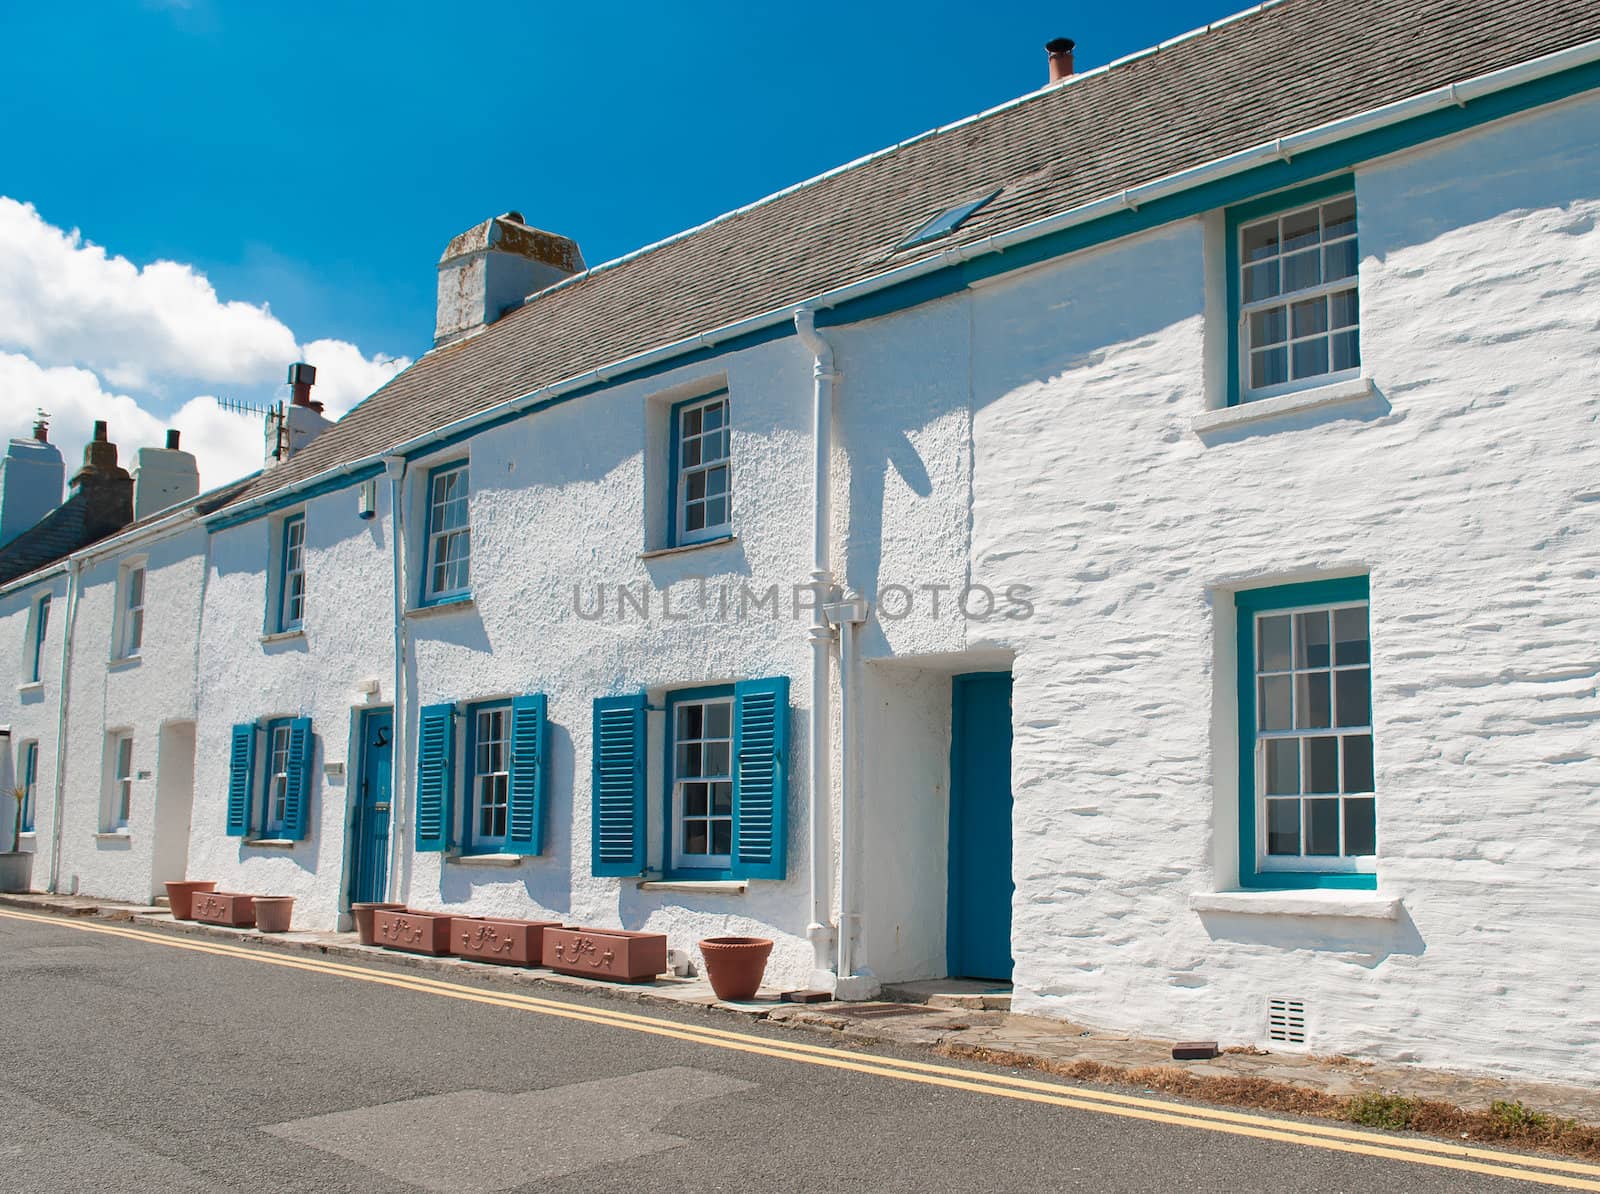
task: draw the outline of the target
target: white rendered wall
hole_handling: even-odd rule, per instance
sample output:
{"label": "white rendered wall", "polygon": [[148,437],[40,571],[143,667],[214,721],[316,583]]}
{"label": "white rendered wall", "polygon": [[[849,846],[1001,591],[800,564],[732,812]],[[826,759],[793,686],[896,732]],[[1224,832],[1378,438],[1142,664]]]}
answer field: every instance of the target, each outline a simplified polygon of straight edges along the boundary
{"label": "white rendered wall", "polygon": [[[194,720],[196,644],[206,543],[205,531],[193,525],[161,538],[143,541],[84,563],[74,629],[62,823],[60,890],[146,903],[158,892],[153,870],[158,751],[162,726]],[[120,572],[131,560],[142,560],[146,570],[142,644],[137,661],[114,659]],[[107,756],[108,737],[121,731],[133,735],[133,777],[128,827],[123,835],[106,833],[105,804],[113,761]]]}
{"label": "white rendered wall", "polygon": [[[30,883],[35,890],[43,890],[48,884],[54,810],[61,653],[66,617],[67,578],[62,571],[10,589],[0,597],[0,724],[10,726],[10,740],[0,752],[0,848],[9,848],[15,812],[11,789],[21,781],[22,745],[30,740],[38,743],[36,782],[34,797],[34,834],[22,834],[21,848],[36,853]],[[48,592],[52,599],[44,649],[40,661],[40,682],[28,683],[33,657],[33,619],[38,600]]]}
{"label": "white rendered wall", "polygon": [[[1593,330],[1600,321],[1600,102],[1589,98],[1358,171],[1363,362],[1380,395],[1374,403],[1201,441],[1189,421],[1221,397],[1207,386],[1205,323],[1227,328],[1225,313],[1207,306],[1206,258],[1218,259],[1218,220],[1188,222],[990,286],[973,297],[973,569],[1004,559],[1036,580],[1038,615],[1010,626],[1015,649],[1016,1007],[1133,1031],[1260,1042],[1267,996],[1305,998],[1312,1020],[1311,1049],[1588,1080],[1600,1027],[1600,956],[1589,943],[1600,905],[1591,865],[1600,848],[1597,741],[1600,610],[1594,593],[1600,401]],[[1354,572],[1371,573],[1380,893],[1403,901],[1399,921],[1194,913],[1189,896],[1237,884],[1231,589]]]}
{"label": "white rendered wall", "polygon": [[[221,889],[295,897],[294,927],[333,929],[346,900],[350,793],[358,760],[350,754],[361,708],[391,704],[394,686],[391,546],[387,487],[380,484],[379,511],[373,520],[360,519],[355,486],[319,497],[285,513],[305,512],[305,598],[303,635],[267,635],[269,562],[275,567],[281,548],[281,516],[259,519],[214,533],[202,639],[195,795],[188,869],[190,878],[216,880]],[[297,715],[311,718],[315,744],[307,838],[291,847],[254,845],[225,833],[232,725]],[[371,698],[357,689],[363,681],[377,682]],[[329,762],[345,764],[343,775],[327,775]],[[264,760],[265,736],[257,738],[257,764]],[[259,775],[255,787],[258,807],[262,785]]]}

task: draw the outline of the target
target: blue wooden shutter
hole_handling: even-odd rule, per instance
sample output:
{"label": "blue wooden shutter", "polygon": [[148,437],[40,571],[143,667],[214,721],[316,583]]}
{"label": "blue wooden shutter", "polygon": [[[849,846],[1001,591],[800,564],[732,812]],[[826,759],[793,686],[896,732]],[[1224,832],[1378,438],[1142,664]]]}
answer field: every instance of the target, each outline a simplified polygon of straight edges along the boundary
{"label": "blue wooden shutter", "polygon": [[541,854],[545,799],[546,699],[543,693],[513,698],[511,712],[511,748],[506,849],[509,853]]}
{"label": "blue wooden shutter", "polygon": [[289,751],[283,837],[292,840],[304,840],[307,834],[315,745],[310,718],[296,718],[289,722]]}
{"label": "blue wooden shutter", "polygon": [[641,693],[626,696],[596,698],[593,709],[592,846],[592,873],[597,876],[637,875],[645,869],[645,696]]}
{"label": "blue wooden shutter", "polygon": [[733,869],[736,876],[746,878],[783,879],[786,875],[788,744],[790,715],[788,677],[740,681],[735,687],[734,774],[734,844]]}
{"label": "blue wooden shutter", "polygon": [[227,799],[226,832],[228,836],[245,836],[249,833],[255,760],[256,727],[252,722],[233,726],[230,755],[230,773]]}
{"label": "blue wooden shutter", "polygon": [[419,744],[415,818],[416,848],[418,852],[443,852],[449,845],[454,775],[454,705],[438,704],[421,708],[419,722]]}

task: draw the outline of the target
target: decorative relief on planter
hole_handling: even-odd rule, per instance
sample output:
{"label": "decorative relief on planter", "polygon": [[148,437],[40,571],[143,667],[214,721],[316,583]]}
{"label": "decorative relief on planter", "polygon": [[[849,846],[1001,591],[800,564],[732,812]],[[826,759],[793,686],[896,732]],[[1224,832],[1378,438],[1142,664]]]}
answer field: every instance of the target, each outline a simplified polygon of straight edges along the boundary
{"label": "decorative relief on planter", "polygon": [[547,929],[560,927],[558,922],[535,921],[504,918],[481,918],[457,917],[452,921],[451,952],[457,956],[474,960],[526,966],[540,966],[544,936]]}
{"label": "decorative relief on planter", "polygon": [[213,892],[195,892],[191,900],[191,918],[197,921],[234,927],[249,927],[255,925],[254,897],[247,894]]}
{"label": "decorative relief on planter", "polygon": [[667,969],[667,937],[662,934],[603,929],[579,928],[575,929],[547,928],[544,933],[543,964],[560,973],[631,982],[652,980]]}
{"label": "decorative relief on planter", "polygon": [[393,910],[379,909],[374,913],[374,934],[376,944],[390,949],[434,955],[440,955],[449,953],[449,939],[452,917],[448,915],[406,910]]}

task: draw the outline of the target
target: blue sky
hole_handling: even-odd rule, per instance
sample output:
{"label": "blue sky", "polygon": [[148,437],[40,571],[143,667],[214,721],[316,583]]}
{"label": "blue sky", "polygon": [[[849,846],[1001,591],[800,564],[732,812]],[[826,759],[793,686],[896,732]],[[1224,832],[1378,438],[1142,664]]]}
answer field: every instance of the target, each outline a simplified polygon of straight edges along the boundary
{"label": "blue sky", "polygon": [[[7,131],[0,194],[33,208],[32,217],[9,209],[13,238],[79,230],[83,239],[36,255],[42,274],[91,243],[140,270],[159,260],[189,267],[168,322],[203,328],[214,315],[195,292],[210,284],[214,305],[267,306],[278,331],[234,308],[226,315],[250,367],[183,365],[185,328],[174,328],[162,362],[141,362],[135,329],[112,354],[86,318],[79,330],[9,331],[0,317],[0,353],[28,359],[0,372],[0,433],[17,434],[40,397],[67,407],[61,386],[89,387],[86,370],[101,389],[86,405],[126,397],[155,421],[174,416],[199,394],[265,400],[277,395],[285,362],[269,371],[266,359],[315,342],[342,409],[384,378],[387,360],[415,358],[432,340],[434,264],[448,237],[490,215],[516,207],[534,224],[576,238],[591,265],[695,224],[849,159],[1042,85],[1045,39],[1076,38],[1083,70],[1234,12],[1226,1],[1076,6],[1036,3],[590,5],[126,2],[93,6],[7,5],[0,36],[17,48],[0,77],[0,122]],[[131,329],[172,292],[113,279]],[[23,279],[11,302],[30,311],[52,303],[47,281]],[[18,267],[0,262],[0,316]],[[238,471],[242,448],[210,471]],[[200,435],[224,435],[226,427],[203,419]],[[227,347],[230,335],[210,330],[204,342]],[[0,252],[35,260],[5,239]]]}

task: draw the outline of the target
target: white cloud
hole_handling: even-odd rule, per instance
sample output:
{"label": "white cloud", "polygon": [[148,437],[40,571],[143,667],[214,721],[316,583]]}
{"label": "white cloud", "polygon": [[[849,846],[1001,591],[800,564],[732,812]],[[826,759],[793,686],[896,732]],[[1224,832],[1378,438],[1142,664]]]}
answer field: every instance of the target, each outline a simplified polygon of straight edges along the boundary
{"label": "white cloud", "polygon": [[261,467],[263,456],[263,433],[260,417],[224,412],[211,395],[191,398],[169,420],[150,413],[129,395],[107,391],[93,372],[70,366],[42,367],[25,356],[0,352],[0,420],[12,435],[28,435],[36,408],[50,413],[50,439],[62,450],[69,478],[81,462],[83,445],[91,438],[95,420],[107,421],[109,438],[119,447],[119,463],[131,470],[137,448],[163,446],[166,428],[175,427],[183,432],[182,447],[196,455],[203,488],[214,487]]}
{"label": "white cloud", "polygon": [[[188,264],[161,260],[142,267],[46,222],[32,206],[0,195],[0,435],[27,435],[36,408],[51,412],[52,436],[73,470],[96,419],[104,419],[129,468],[137,447],[161,445],[168,426],[183,431],[183,446],[198,457],[203,488],[219,486],[262,466],[262,417],[226,412],[206,390],[219,384],[246,389],[245,398],[258,406],[288,396],[284,381],[289,363],[304,359],[319,369],[314,395],[335,419],[411,363],[407,357],[365,356],[355,344],[322,338],[300,346],[291,330],[264,305],[222,301],[206,277]],[[169,416],[175,394],[194,394]]]}

